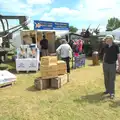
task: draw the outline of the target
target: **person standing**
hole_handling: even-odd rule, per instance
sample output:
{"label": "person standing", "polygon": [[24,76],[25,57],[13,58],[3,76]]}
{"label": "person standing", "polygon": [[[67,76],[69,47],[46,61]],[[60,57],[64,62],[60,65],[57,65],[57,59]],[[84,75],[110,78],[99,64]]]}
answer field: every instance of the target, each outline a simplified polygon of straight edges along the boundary
{"label": "person standing", "polygon": [[67,68],[67,73],[70,73],[70,64],[69,64],[72,52],[72,50],[70,46],[66,41],[64,38],[62,41],[62,44],[58,47],[56,51],[60,56],[62,60],[66,62]]}
{"label": "person standing", "polygon": [[103,60],[104,50],[104,49],[106,45],[105,40],[103,39],[100,44],[99,47],[99,54],[100,60]]}
{"label": "person standing", "polygon": [[108,35],[105,37],[106,45],[104,50],[103,61],[103,67],[104,77],[104,81],[106,92],[105,90],[104,94],[110,94],[110,98],[113,99],[114,99],[115,95],[115,87],[116,71],[116,62],[119,57],[119,47],[114,43],[113,42],[113,37],[112,35]]}
{"label": "person standing", "polygon": [[45,37],[45,35],[43,35],[43,38],[40,42],[41,50],[42,56],[48,56],[48,41]]}
{"label": "person standing", "polygon": [[30,34],[32,40],[32,44],[36,44],[36,41],[35,34],[30,33],[32,34]]}

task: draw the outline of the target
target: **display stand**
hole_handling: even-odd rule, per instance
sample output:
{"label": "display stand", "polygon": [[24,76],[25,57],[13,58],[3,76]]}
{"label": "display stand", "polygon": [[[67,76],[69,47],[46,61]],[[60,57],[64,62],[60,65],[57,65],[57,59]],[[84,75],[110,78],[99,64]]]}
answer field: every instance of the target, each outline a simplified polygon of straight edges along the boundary
{"label": "display stand", "polygon": [[32,71],[36,71],[37,72],[39,68],[39,57],[40,55],[39,50],[36,46],[36,45],[31,46],[33,47],[29,46],[26,48],[24,47],[26,46],[21,46],[24,48],[21,49],[20,47],[17,51],[17,55],[16,64],[16,70],[17,72],[22,71],[26,71],[27,72]]}
{"label": "display stand", "polygon": [[74,66],[74,68],[78,68],[84,66],[85,66],[85,61],[86,57],[85,54],[82,54],[77,57],[75,57]]}

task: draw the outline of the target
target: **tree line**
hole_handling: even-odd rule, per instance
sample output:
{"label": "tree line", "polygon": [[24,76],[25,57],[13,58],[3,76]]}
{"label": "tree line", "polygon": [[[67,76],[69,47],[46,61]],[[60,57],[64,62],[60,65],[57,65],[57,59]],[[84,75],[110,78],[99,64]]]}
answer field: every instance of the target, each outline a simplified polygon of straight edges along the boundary
{"label": "tree line", "polygon": [[[120,27],[120,19],[114,17],[109,19],[107,24],[106,27],[106,31],[112,31]],[[78,31],[78,28],[73,26],[70,26],[69,29],[69,31],[74,33]]]}
{"label": "tree line", "polygon": [[[112,31],[120,27],[120,19],[113,17],[114,18],[110,18],[108,21],[108,22],[106,26],[106,31]],[[78,31],[78,28],[74,26],[70,26],[69,29],[69,31],[74,33]],[[28,26],[24,26],[23,29],[26,30],[30,30]]]}

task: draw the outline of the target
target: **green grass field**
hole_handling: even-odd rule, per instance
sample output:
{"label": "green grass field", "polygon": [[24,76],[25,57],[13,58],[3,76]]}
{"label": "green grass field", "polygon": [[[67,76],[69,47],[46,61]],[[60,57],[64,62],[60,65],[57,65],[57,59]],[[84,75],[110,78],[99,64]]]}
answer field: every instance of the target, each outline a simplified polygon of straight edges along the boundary
{"label": "green grass field", "polygon": [[[22,74],[18,74],[17,77],[17,81],[15,85],[0,89],[0,120],[120,120],[120,78],[119,74],[117,77],[116,84],[116,99],[114,100],[110,100],[107,98],[102,98],[101,94],[104,90],[103,78],[102,65],[93,67],[94,66],[88,66],[91,62],[89,59],[85,68],[82,68],[75,70],[72,71],[70,77],[71,81],[60,89],[56,90],[50,90],[36,91],[33,86],[34,80],[36,77],[40,76],[40,72],[36,73]],[[13,68],[15,64],[10,64],[9,68]]]}

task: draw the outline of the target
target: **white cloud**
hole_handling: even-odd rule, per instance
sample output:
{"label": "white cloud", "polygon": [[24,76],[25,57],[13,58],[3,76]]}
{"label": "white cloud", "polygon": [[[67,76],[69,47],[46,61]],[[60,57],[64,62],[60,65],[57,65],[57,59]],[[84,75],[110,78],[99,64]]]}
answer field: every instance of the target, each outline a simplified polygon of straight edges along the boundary
{"label": "white cloud", "polygon": [[[0,8],[2,12],[11,13],[18,15],[22,15],[33,16],[42,14],[43,12],[49,8],[48,6],[47,8],[43,6],[41,6],[37,7],[39,6],[35,7],[34,8],[33,4],[25,4],[27,3],[20,1],[22,0],[4,0],[6,1],[0,0]],[[47,0],[43,0],[45,1]]]}
{"label": "white cloud", "polygon": [[55,21],[55,18],[53,17],[51,17],[46,13],[39,19],[44,20]]}
{"label": "white cloud", "polygon": [[[116,17],[120,18],[120,13],[119,15],[120,7],[120,0],[80,0],[80,2],[81,3],[77,4],[76,9],[68,8],[67,7],[53,8],[48,12],[49,8],[50,4],[52,4],[54,0],[26,0],[26,2],[21,0],[4,0],[6,1],[0,0],[0,9],[1,13],[6,13],[18,15],[24,15],[32,17],[37,15],[41,20],[52,21],[56,21],[67,22],[78,25],[79,27],[89,26],[88,25],[88,24],[92,23],[93,26],[97,26],[100,23],[102,27],[106,25],[107,21],[110,17]],[[85,22],[82,26],[79,26],[80,21]],[[33,22],[32,22],[29,24],[30,28],[33,28]],[[47,12],[45,12],[46,10]],[[87,23],[87,26],[86,24]]]}
{"label": "white cloud", "polygon": [[52,0],[27,0],[28,5],[29,4],[33,4],[31,5],[36,4],[40,4],[38,5],[42,4],[40,5],[50,4],[54,1]]}
{"label": "white cloud", "polygon": [[77,9],[72,9],[65,7],[55,8],[51,9],[51,11],[47,13],[44,14],[41,18],[45,20],[45,19],[48,20],[53,20],[53,19],[57,21],[60,20],[58,21],[63,21],[72,23],[83,21],[88,21],[88,25],[91,21],[92,24],[96,25],[100,23],[101,25],[102,23],[102,29],[104,29],[103,26],[105,26],[107,22],[107,20],[111,17],[116,17],[120,18],[120,14],[117,12],[115,11],[120,11],[120,4],[118,4],[119,0],[84,0],[80,0],[80,4],[77,7]]}
{"label": "white cloud", "polygon": [[[85,0],[85,2],[86,8],[90,10],[90,9],[93,10],[91,9],[96,10],[103,9],[112,8],[116,6],[116,2],[119,0]],[[92,6],[93,6],[93,7],[92,8]]]}

